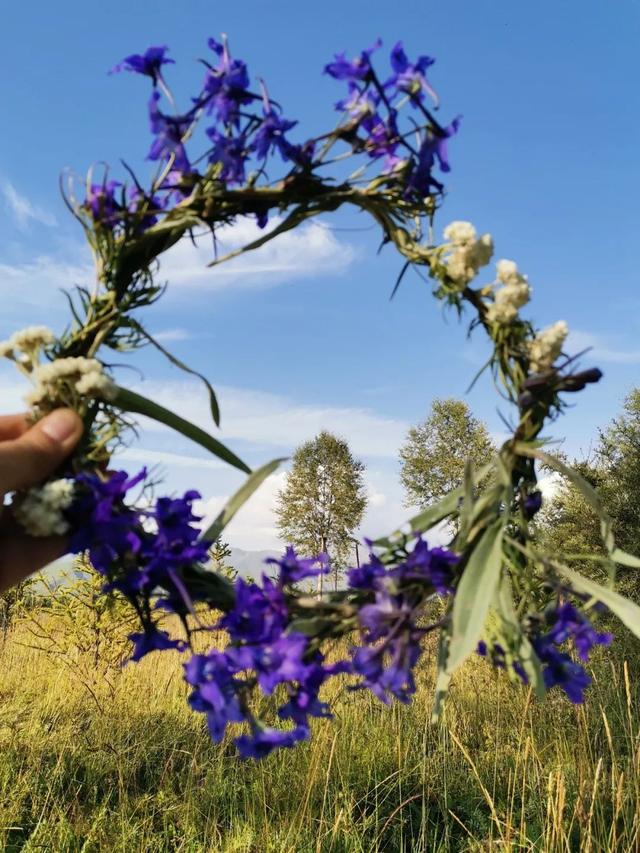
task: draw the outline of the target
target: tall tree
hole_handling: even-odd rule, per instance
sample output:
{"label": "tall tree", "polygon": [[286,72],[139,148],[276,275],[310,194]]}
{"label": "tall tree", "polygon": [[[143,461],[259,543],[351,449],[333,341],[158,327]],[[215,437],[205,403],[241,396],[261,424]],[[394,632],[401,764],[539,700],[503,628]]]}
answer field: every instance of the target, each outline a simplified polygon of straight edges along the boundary
{"label": "tall tree", "polygon": [[[316,438],[301,445],[295,452],[291,469],[287,475],[285,487],[278,493],[277,510],[278,528],[283,539],[294,546],[305,556],[314,556],[325,551],[329,555],[334,572],[334,581],[337,586],[339,568],[344,565],[352,549],[354,531],[361,522],[367,502],[364,483],[364,465],[353,457],[347,442],[326,431],[322,431]],[[322,575],[318,580],[318,590],[322,593]]]}
{"label": "tall tree", "polygon": [[[633,389],[624,401],[622,412],[602,431],[592,459],[574,463],[574,467],[596,488],[611,519],[617,543],[621,548],[631,553],[637,553],[640,546],[640,419],[640,389]],[[595,552],[604,555],[600,532],[600,519],[576,487],[563,479],[556,493],[543,512],[539,521],[540,535],[545,543],[552,548],[556,545],[566,552],[579,553]],[[620,587],[624,593],[640,601],[640,576],[637,570],[619,568]],[[579,566],[580,570],[601,580],[607,571],[596,563],[589,562]]]}
{"label": "tall tree", "polygon": [[409,429],[405,443],[400,449],[401,469],[400,478],[405,490],[406,504],[425,507],[439,500],[463,482],[466,461],[469,457],[477,468],[488,462],[495,449],[484,423],[474,417],[465,402],[452,398],[435,400],[425,421]]}

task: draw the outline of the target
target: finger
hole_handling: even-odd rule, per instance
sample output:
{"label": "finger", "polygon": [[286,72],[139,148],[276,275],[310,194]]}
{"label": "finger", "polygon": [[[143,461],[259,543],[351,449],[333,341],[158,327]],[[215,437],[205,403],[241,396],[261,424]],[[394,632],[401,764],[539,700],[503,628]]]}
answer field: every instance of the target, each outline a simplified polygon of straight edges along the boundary
{"label": "finger", "polygon": [[82,433],[83,425],[78,415],[70,409],[58,409],[39,421],[30,429],[18,438],[0,443],[0,493],[23,489],[36,484],[47,478],[61,463],[76,445]]}
{"label": "finger", "polygon": [[18,438],[29,429],[29,425],[24,414],[11,414],[13,415],[0,416],[0,441],[3,441]]}

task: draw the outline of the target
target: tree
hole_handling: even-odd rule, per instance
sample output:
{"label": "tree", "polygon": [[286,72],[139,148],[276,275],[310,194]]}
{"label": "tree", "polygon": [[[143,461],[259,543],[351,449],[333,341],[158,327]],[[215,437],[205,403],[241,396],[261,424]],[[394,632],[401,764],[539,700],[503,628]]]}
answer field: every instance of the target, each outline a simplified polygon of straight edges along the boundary
{"label": "tree", "polygon": [[[323,430],[316,438],[303,444],[295,451],[292,467],[287,476],[285,487],[278,494],[277,508],[278,528],[283,539],[294,546],[305,556],[313,556],[325,552],[329,555],[334,572],[334,582],[337,588],[339,568],[344,565],[352,549],[353,533],[362,519],[367,502],[363,477],[364,465],[353,457],[347,442]],[[318,577],[318,591],[322,594],[322,576]]]}
{"label": "tree", "polygon": [[[640,389],[633,389],[624,401],[622,414],[602,430],[592,459],[573,463],[573,467],[598,491],[604,506],[611,518],[617,545],[630,553],[640,552],[640,424]],[[578,489],[564,479],[539,521],[541,539],[549,549],[558,548],[570,553],[595,553],[605,555],[600,533],[600,518]],[[619,568],[620,590],[639,601],[640,597],[640,577],[636,570]],[[587,562],[580,565],[580,570],[602,581],[606,570],[596,563]]]}
{"label": "tree", "polygon": [[406,493],[406,504],[426,507],[439,500],[463,482],[466,461],[469,457],[477,468],[488,462],[495,449],[484,423],[473,417],[467,404],[460,400],[450,398],[434,400],[430,413],[424,422],[409,429],[405,443],[400,449],[401,469],[400,477]]}
{"label": "tree", "polygon": [[211,567],[216,571],[231,580],[235,580],[238,573],[229,560],[232,554],[229,544],[219,537],[211,546],[208,552],[211,562]]}

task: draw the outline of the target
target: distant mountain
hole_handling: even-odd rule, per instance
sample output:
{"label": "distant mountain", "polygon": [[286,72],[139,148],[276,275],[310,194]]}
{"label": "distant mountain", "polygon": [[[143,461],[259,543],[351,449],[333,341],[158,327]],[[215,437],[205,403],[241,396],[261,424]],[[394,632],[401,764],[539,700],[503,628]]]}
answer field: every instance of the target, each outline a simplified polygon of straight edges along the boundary
{"label": "distant mountain", "polygon": [[[240,576],[254,580],[259,579],[262,573],[273,574],[273,567],[266,566],[264,562],[266,558],[278,555],[275,551],[262,550],[256,551],[248,551],[233,547],[231,551],[229,562]],[[82,576],[82,572],[73,569],[75,558],[71,555],[66,555],[48,566],[43,573],[48,584],[55,588],[56,586],[69,584],[74,579]],[[44,584],[39,584],[38,589],[44,591]]]}
{"label": "distant mountain", "polygon": [[266,550],[252,551],[248,551],[238,548],[232,547],[229,562],[241,576],[248,578],[256,579],[260,577],[263,572],[273,574],[273,567],[266,566],[264,562],[266,558],[276,556],[276,552]]}

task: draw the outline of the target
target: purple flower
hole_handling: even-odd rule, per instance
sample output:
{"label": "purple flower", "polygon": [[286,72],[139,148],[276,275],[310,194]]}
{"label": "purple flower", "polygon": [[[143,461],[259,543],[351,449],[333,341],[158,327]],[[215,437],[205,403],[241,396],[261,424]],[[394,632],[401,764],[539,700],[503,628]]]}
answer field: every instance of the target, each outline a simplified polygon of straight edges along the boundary
{"label": "purple flower", "polygon": [[613,636],[609,633],[600,633],[595,630],[587,618],[581,613],[569,602],[565,602],[553,612],[551,617],[553,621],[547,636],[548,640],[558,645],[570,639],[574,641],[578,655],[582,661],[588,661],[591,649],[596,645],[607,645],[611,643]]}
{"label": "purple flower", "polygon": [[418,152],[418,156],[412,166],[406,188],[406,194],[416,193],[423,198],[431,193],[431,186],[441,191],[442,185],[432,175],[432,171],[437,159],[441,171],[446,172],[450,171],[448,156],[447,142],[459,129],[461,118],[457,117],[447,128],[433,128],[428,130]]}
{"label": "purple flower", "polygon": [[368,116],[374,116],[378,108],[380,102],[380,98],[378,94],[367,89],[362,89],[354,83],[350,81],[349,86],[349,95],[335,104],[335,108],[342,112],[347,112],[351,118],[355,120],[359,123]]}
{"label": "purple flower", "polygon": [[149,102],[149,115],[151,131],[155,138],[148,154],[148,159],[154,161],[173,158],[173,169],[179,172],[190,172],[191,168],[183,141],[186,134],[193,122],[193,116],[189,114],[178,116],[169,116],[162,113],[158,107],[160,92],[153,90]]}
{"label": "purple flower", "polygon": [[215,111],[220,121],[226,124],[237,124],[239,120],[239,110],[240,106],[251,102],[255,97],[248,91],[249,78],[246,64],[240,60],[231,58],[226,41],[219,43],[212,38],[208,40],[209,47],[216,53],[220,60],[216,68],[209,68],[205,77],[204,86],[204,96],[197,102],[205,105],[208,113]]}
{"label": "purple flower", "polygon": [[538,490],[536,490],[525,496],[523,504],[524,515],[527,519],[531,519],[540,511],[542,504],[542,493]]}
{"label": "purple flower", "polygon": [[189,698],[189,703],[193,710],[206,713],[208,726],[212,738],[216,743],[221,741],[228,723],[243,722],[246,718],[239,700],[239,692],[243,684],[234,677],[236,671],[224,653],[214,649],[204,655],[196,653],[184,666],[185,680],[194,688]]}
{"label": "purple flower", "polygon": [[357,567],[350,568],[347,573],[348,582],[350,587],[357,589],[374,589],[377,579],[385,575],[387,570],[384,565],[376,555],[372,553],[369,558],[369,562]]}
{"label": "purple flower", "polygon": [[230,137],[223,134],[214,128],[209,128],[206,132],[213,143],[209,156],[209,163],[219,163],[221,167],[219,176],[222,181],[231,184],[242,184],[245,180],[245,163],[248,158],[247,140],[242,134],[237,137]]}
{"label": "purple flower", "polygon": [[352,650],[352,672],[361,675],[363,679],[357,688],[368,687],[382,702],[389,703],[389,694],[407,703],[416,688],[412,672],[421,654],[420,642],[425,632],[415,625],[416,610],[400,595],[392,595],[382,588],[376,592],[374,603],[361,607],[359,614],[359,620],[364,633],[366,645]]}
{"label": "purple flower", "polygon": [[129,188],[129,198],[128,209],[131,214],[135,214],[144,209],[146,212],[138,224],[138,233],[142,232],[156,224],[158,220],[157,213],[163,210],[166,204],[166,199],[161,198],[156,195],[148,196],[136,186]]}
{"label": "purple flower", "polygon": [[87,194],[84,206],[91,214],[94,220],[107,227],[112,229],[117,221],[120,217],[122,210],[122,206],[115,200],[115,191],[123,184],[113,180],[106,180],[101,184],[91,184],[87,191]]}
{"label": "purple flower", "polygon": [[88,551],[92,564],[96,570],[104,574],[108,574],[114,563],[121,561],[129,554],[135,554],[142,548],[140,515],[124,503],[127,493],[147,476],[144,468],[139,474],[130,479],[125,471],[113,472],[104,480],[94,474],[80,474],[76,476],[78,495],[67,513],[73,531],[68,548],[73,553]]}
{"label": "purple flower", "polygon": [[402,158],[397,157],[395,153],[400,141],[399,133],[397,125],[397,114],[395,110],[391,110],[388,116],[385,120],[377,113],[364,116],[360,125],[367,135],[365,142],[366,152],[371,158],[386,157],[383,167],[385,171],[392,171]]}
{"label": "purple flower", "polygon": [[273,728],[259,726],[249,735],[243,735],[235,739],[235,743],[242,758],[264,758],[274,750],[280,748],[290,748],[300,741],[308,738],[310,734],[308,727],[300,725],[293,729],[285,731]]}
{"label": "purple flower", "polygon": [[280,558],[267,558],[264,563],[277,565],[279,569],[279,580],[281,584],[292,584],[306,578],[328,573],[329,571],[327,554],[321,554],[313,558],[299,558],[293,546],[287,546],[284,556]]}
{"label": "purple flower", "polygon": [[434,64],[435,60],[427,55],[419,56],[415,63],[410,63],[403,48],[402,42],[398,42],[391,51],[390,59],[392,68],[395,73],[384,84],[385,89],[394,88],[401,92],[409,93],[412,97],[422,100],[424,91],[429,93],[437,104],[438,97],[427,81],[425,74],[427,68]]}
{"label": "purple flower", "polygon": [[171,649],[176,649],[180,651],[184,651],[186,645],[181,641],[171,639],[166,632],[158,629],[154,626],[149,626],[143,632],[130,634],[128,638],[134,645],[134,649],[130,659],[137,662],[144,656],[153,651],[161,651]]}
{"label": "purple flower", "polygon": [[234,607],[219,620],[218,627],[226,629],[233,641],[255,644],[265,644],[277,640],[284,630],[288,616],[285,598],[281,590],[270,579],[263,577],[263,587],[247,582],[239,577],[235,583],[236,598]]}
{"label": "purple flower", "polygon": [[453,592],[453,581],[455,577],[455,571],[460,559],[458,555],[446,549],[438,547],[430,549],[426,541],[419,536],[413,550],[409,555],[405,563],[400,565],[395,571],[399,574],[405,582],[416,581],[426,582],[433,586],[438,594],[445,595]]}
{"label": "purple flower", "polygon": [[333,61],[327,64],[324,69],[325,73],[339,80],[346,80],[352,82],[358,80],[362,81],[371,79],[373,75],[373,70],[370,59],[372,53],[382,45],[382,41],[378,38],[371,47],[362,51],[360,55],[353,60],[347,60],[345,53],[336,54]]}
{"label": "purple flower", "polygon": [[543,673],[544,682],[547,689],[558,686],[564,691],[572,703],[579,704],[584,701],[584,692],[591,682],[591,679],[580,665],[576,663],[565,653],[558,651],[547,638],[537,638],[533,640],[534,649],[544,666]]}
{"label": "purple flower", "polygon": [[113,68],[109,73],[118,73],[124,70],[144,75],[151,77],[155,84],[161,75],[161,67],[165,64],[174,63],[174,60],[166,57],[167,45],[161,46],[153,46],[147,49],[144,54],[134,54],[127,57],[120,63]]}
{"label": "purple flower", "polygon": [[304,661],[304,657],[308,643],[308,638],[301,634],[291,633],[282,635],[271,643],[256,647],[253,651],[253,665],[258,675],[258,683],[264,694],[271,694],[278,684],[297,681],[304,682],[307,674],[307,666]]}

